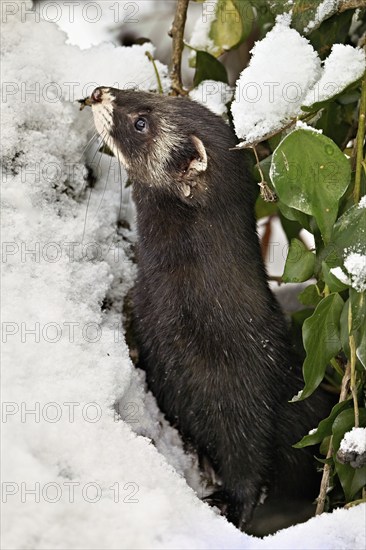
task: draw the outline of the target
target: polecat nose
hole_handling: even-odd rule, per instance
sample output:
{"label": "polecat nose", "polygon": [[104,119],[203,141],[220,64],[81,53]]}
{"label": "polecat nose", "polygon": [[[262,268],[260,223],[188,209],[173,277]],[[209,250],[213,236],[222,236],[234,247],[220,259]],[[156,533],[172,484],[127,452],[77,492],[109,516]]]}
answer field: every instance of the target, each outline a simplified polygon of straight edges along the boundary
{"label": "polecat nose", "polygon": [[103,92],[102,88],[96,88],[92,93],[90,97],[91,103],[93,104],[97,103],[101,103],[103,98]]}

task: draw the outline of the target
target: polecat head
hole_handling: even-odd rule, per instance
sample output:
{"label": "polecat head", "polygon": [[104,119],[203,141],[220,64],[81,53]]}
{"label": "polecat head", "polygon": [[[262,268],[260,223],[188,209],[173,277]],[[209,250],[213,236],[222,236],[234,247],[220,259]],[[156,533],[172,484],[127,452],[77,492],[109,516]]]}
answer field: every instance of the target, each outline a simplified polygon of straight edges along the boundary
{"label": "polecat head", "polygon": [[[87,102],[92,105],[95,124],[97,130],[105,142],[128,171],[132,184],[144,185],[167,192],[173,193],[186,203],[202,202],[207,191],[207,174],[212,155],[207,140],[218,139],[218,128],[214,125],[220,125],[222,142],[222,126],[227,126],[222,120],[197,103],[185,98],[174,98],[138,91],[101,87],[97,87]],[[223,146],[228,151],[228,146],[224,142]]]}

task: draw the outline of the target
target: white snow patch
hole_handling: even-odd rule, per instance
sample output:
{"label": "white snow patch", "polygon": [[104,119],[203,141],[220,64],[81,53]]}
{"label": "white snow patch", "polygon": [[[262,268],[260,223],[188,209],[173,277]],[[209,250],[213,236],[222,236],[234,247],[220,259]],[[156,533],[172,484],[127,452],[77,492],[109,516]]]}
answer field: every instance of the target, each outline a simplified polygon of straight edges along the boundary
{"label": "white snow patch", "polygon": [[351,285],[351,281],[349,277],[345,274],[341,268],[342,267],[337,267],[335,268],[331,268],[330,270],[331,274],[335,276],[339,281],[346,285]]}
{"label": "white snow patch", "polygon": [[359,200],[358,208],[366,208],[366,195],[362,196],[364,197],[361,197],[360,202]]}
{"label": "white snow patch", "polygon": [[354,252],[352,252],[346,257],[344,261],[344,265],[350,276],[351,280],[351,286],[359,292],[366,290],[366,255]]}
{"label": "white snow patch", "polygon": [[309,91],[304,101],[304,106],[310,106],[316,102],[324,101],[339,93],[352,83],[361,78],[366,68],[365,53],[362,48],[355,48],[349,45],[338,44],[334,44],[328,57],[325,59],[321,77],[316,83],[314,87]]}
{"label": "white snow patch", "polygon": [[227,114],[227,109],[226,104],[232,99],[233,90],[230,86],[222,82],[210,80],[206,80],[201,83],[189,93],[190,98],[195,101],[204,105],[213,112],[218,115],[222,115]]}
{"label": "white snow patch", "polygon": [[323,132],[323,130],[319,129],[317,129],[311,126],[300,120],[297,120],[295,128],[298,129],[302,129],[314,132],[315,133],[322,134]]}
{"label": "white snow patch", "polygon": [[241,74],[236,86],[235,100],[232,105],[232,112],[237,136],[247,142],[256,142],[268,134],[279,129],[300,112],[300,108],[309,88],[313,86],[321,74],[321,65],[319,57],[307,39],[301,36],[296,30],[289,28],[290,17],[287,13],[284,17],[277,17],[275,26],[261,41],[257,42],[252,51],[252,58],[248,66]]}
{"label": "white snow patch", "polygon": [[358,428],[354,427],[351,431],[346,433],[343,438],[340,445],[340,451],[346,453],[351,452],[355,452],[358,454],[366,453],[366,428]]}
{"label": "white snow patch", "polygon": [[307,26],[304,28],[304,32],[307,33],[314,29],[314,28],[318,26],[329,16],[334,13],[338,6],[340,0],[323,0],[317,8],[315,15],[315,19],[309,22]]}
{"label": "white snow patch", "polygon": [[206,51],[214,55],[218,52],[218,48],[209,36],[212,24],[216,19],[217,15],[216,12],[218,0],[211,0],[202,4],[202,11],[200,15],[197,19],[190,39],[189,44],[193,49]]}
{"label": "white snow patch", "polygon": [[323,101],[337,94],[361,77],[366,67],[365,53],[363,49],[341,44],[334,45],[322,68],[320,58],[307,39],[301,36],[296,30],[289,28],[290,14],[277,17],[275,27],[260,41],[256,43],[252,51],[252,58],[247,68],[243,70],[236,84],[235,99],[231,106],[236,135],[243,140],[243,144],[257,142],[288,124],[291,120],[302,114],[301,105],[310,106],[316,102]]}

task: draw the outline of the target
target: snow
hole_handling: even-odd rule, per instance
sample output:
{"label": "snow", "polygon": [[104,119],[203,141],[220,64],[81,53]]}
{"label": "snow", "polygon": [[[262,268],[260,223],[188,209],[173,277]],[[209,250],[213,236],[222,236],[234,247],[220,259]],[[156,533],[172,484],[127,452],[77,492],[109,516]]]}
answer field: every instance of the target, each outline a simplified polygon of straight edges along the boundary
{"label": "snow", "polygon": [[[261,540],[240,532],[196,497],[205,491],[200,482],[194,456],[185,452],[177,432],[167,424],[144,385],[144,375],[131,364],[121,324],[123,298],[134,283],[135,267],[130,258],[130,244],[136,237],[133,231],[116,227],[120,209],[120,174],[114,158],[95,156],[99,146],[93,142],[86,156],[97,177],[91,194],[85,189],[83,151],[93,130],[91,113],[86,109],[81,113],[73,100],[85,96],[96,84],[128,86],[131,81],[145,90],[157,87],[153,68],[145,56],[146,47],[116,48],[107,43],[84,51],[65,43],[67,37],[52,23],[21,20],[19,13],[4,23],[2,69],[7,84],[2,109],[2,265],[3,269],[2,366],[2,436],[3,440],[2,481],[3,496],[2,547],[9,549],[171,549],[294,548],[324,548],[357,550],[365,547],[363,521],[365,506],[333,512]],[[122,212],[131,223],[135,217],[127,189],[123,190]],[[165,88],[169,86],[165,67],[158,63]]]}
{"label": "snow", "polygon": [[313,89],[309,90],[303,105],[310,106],[315,102],[325,101],[343,90],[349,85],[362,77],[366,67],[365,60],[365,53],[363,49],[341,44],[334,44],[329,55],[325,60],[321,77],[317,82]]}
{"label": "snow", "polygon": [[343,283],[352,287],[359,292],[363,292],[366,288],[366,255],[356,252],[350,252],[345,257],[344,262],[344,266],[349,275],[345,274],[341,267],[331,268],[330,272]]}
{"label": "snow", "polygon": [[277,17],[275,26],[262,40],[256,43],[252,51],[252,57],[248,66],[241,74],[236,87],[235,99],[232,105],[232,111],[236,135],[247,142],[254,142],[260,140],[267,134],[279,129],[299,113],[307,92],[319,78],[321,73],[321,65],[319,57],[307,39],[303,37],[295,30],[289,27],[291,17],[287,16]]}
{"label": "snow", "polygon": [[342,44],[334,44],[331,51],[323,66],[317,53],[306,38],[302,37],[297,31],[289,27],[291,20],[290,13],[277,17],[275,26],[262,40],[256,43],[252,51],[252,57],[248,67],[243,70],[236,84],[235,100],[232,104],[232,112],[236,134],[241,139],[243,144],[255,143],[262,140],[267,136],[278,131],[303,113],[300,106],[310,106],[316,102],[327,100],[361,77],[366,67],[365,53],[362,49]]}
{"label": "snow", "polygon": [[200,15],[197,19],[191,35],[191,37],[188,43],[190,47],[196,50],[201,50],[206,51],[214,55],[218,50],[213,41],[209,36],[212,24],[216,19],[216,9],[218,0],[211,0],[203,4],[202,5],[202,11]]}
{"label": "snow", "polygon": [[364,197],[361,197],[360,202],[359,200],[358,208],[366,208],[366,195],[362,196]]}
{"label": "snow", "polygon": [[344,273],[341,267],[337,267],[335,268],[331,268],[330,270],[331,274],[335,276],[339,281],[346,285],[351,285],[351,281],[349,277]]}
{"label": "snow", "polygon": [[339,4],[339,0],[323,0],[317,8],[315,15],[315,19],[309,22],[307,26],[304,28],[304,32],[307,33],[311,31],[316,27],[317,27],[329,16],[335,12]]}
{"label": "snow", "polygon": [[225,83],[212,80],[206,80],[201,83],[189,93],[190,98],[204,105],[213,112],[218,115],[222,115],[227,114],[227,109],[226,104],[231,100],[233,92],[232,88]]}
{"label": "snow", "polygon": [[353,427],[351,431],[346,433],[343,438],[340,445],[340,450],[344,453],[356,452],[358,454],[366,453],[366,428],[357,428]]}
{"label": "snow", "polygon": [[304,122],[300,120],[297,120],[295,128],[298,129],[302,129],[314,132],[315,133],[322,134],[323,132],[323,130],[314,128],[315,127],[310,126]]}
{"label": "snow", "polygon": [[351,252],[344,260],[344,265],[350,276],[351,280],[351,286],[359,292],[363,292],[366,288],[366,255],[355,252]]}

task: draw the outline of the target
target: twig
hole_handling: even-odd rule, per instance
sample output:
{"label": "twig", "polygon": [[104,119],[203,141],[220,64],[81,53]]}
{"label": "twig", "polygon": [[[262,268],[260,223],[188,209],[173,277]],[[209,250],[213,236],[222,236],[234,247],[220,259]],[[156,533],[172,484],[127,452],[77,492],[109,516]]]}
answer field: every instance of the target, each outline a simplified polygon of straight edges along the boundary
{"label": "twig", "polygon": [[363,159],[363,147],[365,135],[366,111],[366,70],[362,82],[360,105],[359,114],[358,129],[355,146],[356,150],[355,161],[356,159],[355,187],[354,185],[354,201],[357,205],[360,199],[361,187],[361,179]]}
{"label": "twig", "polygon": [[[327,493],[329,485],[330,474],[331,470],[331,464],[327,464],[324,465],[322,478],[321,482],[319,495],[317,498],[317,505],[315,515],[319,515],[324,512],[324,507]],[[342,381],[341,391],[340,393],[339,402],[343,402],[347,397],[348,389],[348,385],[350,380],[351,372],[351,366],[348,362]],[[330,459],[333,454],[333,437],[331,436],[330,440],[327,454],[325,459]]]}
{"label": "twig", "polygon": [[261,177],[261,181],[258,184],[260,188],[260,192],[261,196],[265,202],[273,202],[277,201],[277,197],[275,193],[271,190],[266,181],[265,182],[264,174],[260,166],[258,155],[255,146],[251,146],[254,153],[256,160],[256,165],[258,169],[259,173]]}
{"label": "twig", "polygon": [[349,303],[348,318],[348,330],[349,336],[350,356],[350,370],[351,374],[350,383],[350,388],[353,400],[354,408],[355,423],[355,427],[358,428],[359,426],[359,412],[357,395],[356,388],[356,348],[354,336],[351,332],[352,330],[352,314],[351,303]]}
{"label": "twig", "polygon": [[365,7],[365,1],[363,0],[341,0],[338,6],[338,12],[341,13],[350,9],[366,8]]}
{"label": "twig", "polygon": [[177,0],[177,6],[172,28],[170,33],[173,40],[172,51],[172,55],[171,84],[173,95],[186,95],[187,91],[183,88],[181,70],[181,61],[184,44],[183,40],[189,0]]}

